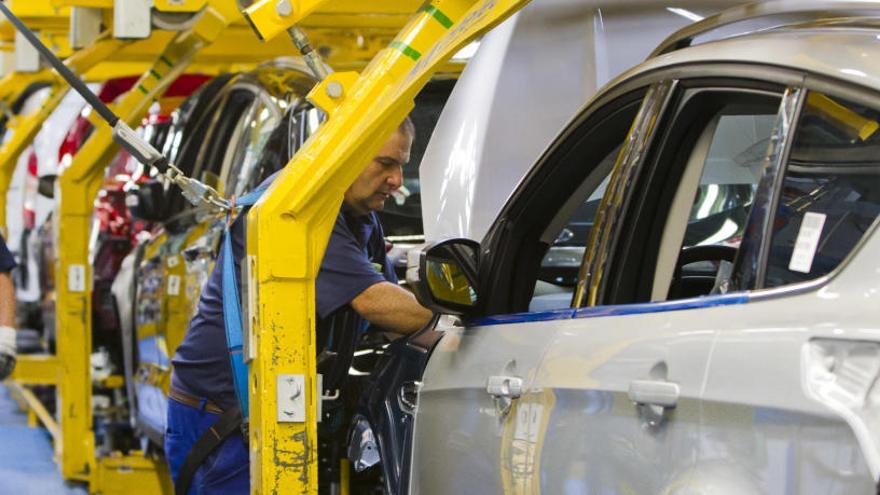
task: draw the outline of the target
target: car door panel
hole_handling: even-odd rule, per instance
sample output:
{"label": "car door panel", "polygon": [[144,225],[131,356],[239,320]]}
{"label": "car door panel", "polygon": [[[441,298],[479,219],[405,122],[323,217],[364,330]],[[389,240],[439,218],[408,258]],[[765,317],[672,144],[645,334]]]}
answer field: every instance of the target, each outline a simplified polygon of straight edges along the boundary
{"label": "car door panel", "polygon": [[[486,390],[489,377],[522,378],[522,390],[527,391],[539,363],[541,353],[561,321],[552,320],[493,325],[443,328],[445,334],[433,352],[424,373],[415,423],[412,487],[412,493],[435,494],[469,493],[475,487],[486,493],[500,493],[505,491],[505,482],[500,473],[510,471],[510,466],[515,460],[503,440],[512,438],[504,432],[516,427],[518,399],[514,399],[505,415],[503,408]],[[572,314],[567,310],[561,317]]]}
{"label": "car door panel", "polygon": [[[876,177],[876,136],[852,141],[843,131],[849,129],[829,114],[830,107],[851,119],[876,126],[880,113],[873,109],[875,98],[862,105],[802,88],[801,105],[779,182],[767,187],[778,199],[767,202],[768,220],[766,227],[749,231],[754,245],[764,241],[766,248],[755,253],[757,283],[772,290],[755,291],[734,324],[719,333],[707,379],[704,416],[708,440],[703,444],[705,462],[734,470],[754,481],[755,492],[822,494],[875,493],[880,464],[876,439],[876,382],[880,374],[880,344],[877,340],[876,276],[877,242],[872,236],[878,213],[880,182]],[[752,365],[745,367],[741,364],[746,357]]]}
{"label": "car door panel", "polygon": [[[689,486],[691,468],[697,464],[701,437],[699,400],[716,330],[715,322],[732,318],[743,298],[724,296],[698,300],[613,307],[597,307],[580,310],[575,318],[560,326],[531,388],[554,397],[555,406],[543,408],[546,419],[532,422],[546,429],[544,445],[538,447],[541,493],[675,493]],[[646,400],[643,392],[652,389],[674,390],[672,407],[662,408],[660,396],[637,405],[633,400]]]}

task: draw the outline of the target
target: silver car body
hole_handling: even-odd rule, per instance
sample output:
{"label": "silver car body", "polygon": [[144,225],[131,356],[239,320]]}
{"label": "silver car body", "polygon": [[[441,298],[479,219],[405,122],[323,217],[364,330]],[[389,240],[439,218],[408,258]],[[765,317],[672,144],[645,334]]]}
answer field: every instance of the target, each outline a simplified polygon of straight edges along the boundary
{"label": "silver car body", "polygon": [[[875,386],[880,371],[880,251],[875,221],[845,259],[828,274],[800,283],[669,301],[662,296],[639,304],[597,305],[490,317],[438,329],[446,332],[425,369],[416,415],[411,485],[413,493],[662,493],[667,494],[876,493],[880,464],[880,387]],[[715,79],[757,81],[789,88],[780,98],[779,112],[765,163],[784,160],[773,151],[789,145],[788,112],[804,88],[858,101],[879,108],[880,70],[874,62],[880,52],[880,24],[875,18],[781,28],[687,47],[651,59],[616,79],[588,105],[583,114],[594,115],[617,96],[650,85],[639,117],[664,115],[664,99],[652,107],[651,96],[663,95],[662,85]],[[627,179],[626,165],[639,162],[639,142],[652,143],[654,119],[637,117],[613,174]],[[588,288],[602,268],[601,244],[594,239],[589,246],[580,282]],[[625,187],[605,193],[608,233],[622,230],[616,199],[626,204]],[[877,2],[816,3],[778,2],[775,6],[826,9],[853,7],[880,10]],[[678,252],[664,258],[667,265],[675,264]],[[663,266],[662,250],[656,265]]]}

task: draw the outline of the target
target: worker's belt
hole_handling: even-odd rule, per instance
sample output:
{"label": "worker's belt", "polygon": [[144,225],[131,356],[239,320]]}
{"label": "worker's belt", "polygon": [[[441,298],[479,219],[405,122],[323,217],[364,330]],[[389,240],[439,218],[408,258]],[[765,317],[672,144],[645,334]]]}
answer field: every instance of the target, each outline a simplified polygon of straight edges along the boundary
{"label": "worker's belt", "polygon": [[184,405],[221,415],[194,443],[181,465],[175,485],[175,495],[187,495],[196,472],[210,453],[223,443],[235,431],[242,432],[242,418],[239,409],[235,407],[224,412],[212,402],[204,400],[173,388],[169,388],[169,398]]}
{"label": "worker's belt", "polygon": [[172,387],[169,387],[169,398],[181,404],[200,410],[204,410],[212,414],[222,415],[223,410],[210,400],[202,399]]}

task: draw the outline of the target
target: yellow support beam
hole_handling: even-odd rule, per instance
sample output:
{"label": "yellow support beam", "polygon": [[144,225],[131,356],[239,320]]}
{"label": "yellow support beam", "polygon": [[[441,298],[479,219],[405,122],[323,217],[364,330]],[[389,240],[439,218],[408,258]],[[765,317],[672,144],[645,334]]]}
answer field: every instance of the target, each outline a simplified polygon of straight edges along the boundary
{"label": "yellow support beam", "polygon": [[[317,493],[317,399],[315,361],[315,278],[345,191],[413,106],[413,99],[435,71],[461,47],[523,6],[528,0],[433,0],[425,4],[387,49],[377,55],[362,74],[335,72],[312,91],[309,98],[328,113],[328,119],[288,164],[258,204],[249,213],[247,225],[248,320],[248,348],[256,351],[249,366],[251,494]],[[292,374],[304,377],[305,420],[300,422],[279,422],[277,384]],[[342,96],[335,99],[327,94],[329,84],[342,86]]]}
{"label": "yellow support beam", "polygon": [[174,495],[172,483],[165,460],[159,457],[153,458],[145,456],[143,452],[133,452],[128,455],[115,454],[98,460],[97,468],[90,486],[90,493],[113,494],[133,494],[137,493],[153,495]]}
{"label": "yellow support beam", "polygon": [[[67,479],[76,479],[90,482],[90,490],[107,493],[114,489],[118,478],[111,476],[113,469],[107,470],[103,468],[110,460],[96,458],[94,433],[92,429],[92,382],[90,365],[92,320],[90,291],[92,274],[88,256],[88,239],[93,202],[101,183],[105,166],[118,150],[112,139],[110,126],[100,125],[96,129],[71,162],[59,175],[60,193],[56,196],[55,215],[58,227],[56,245],[61,246],[55,264],[57,287],[56,318],[58,358],[62,368],[58,391],[58,406],[61,427],[60,462],[63,476]],[[131,127],[136,127],[154,101],[191,63],[198,52],[221,35],[231,22],[241,17],[233,2],[226,0],[212,0],[211,4],[192,29],[176,34],[140,78],[132,90],[125,95],[115,108],[116,113]],[[157,493],[149,483],[127,485],[126,493]],[[153,462],[140,466],[156,475],[158,467]]]}
{"label": "yellow support beam", "polygon": [[[6,5],[28,26],[38,34],[43,42],[62,58],[66,57],[72,54],[67,34],[70,22],[70,8],[52,5],[48,0],[5,0]],[[0,21],[0,41],[7,49],[12,50],[15,34],[15,28],[3,17]]]}
{"label": "yellow support beam", "polygon": [[[25,408],[27,408],[29,417],[29,423],[33,423],[34,417],[39,420],[56,441],[60,436],[60,429],[55,419],[48,411],[39,399],[29,389],[17,382],[9,382],[8,385],[13,394],[19,397]],[[36,424],[30,424],[30,426],[36,426]]]}
{"label": "yellow support beam", "polygon": [[18,384],[25,385],[52,385],[57,384],[59,377],[59,364],[57,358],[52,355],[22,355],[17,358],[16,367],[10,379]]}

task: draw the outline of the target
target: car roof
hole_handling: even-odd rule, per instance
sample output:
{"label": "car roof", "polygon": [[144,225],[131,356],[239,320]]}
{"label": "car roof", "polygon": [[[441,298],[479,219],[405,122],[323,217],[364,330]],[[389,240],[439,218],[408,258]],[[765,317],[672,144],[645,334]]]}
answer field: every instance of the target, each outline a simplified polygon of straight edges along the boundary
{"label": "car roof", "polygon": [[689,25],[672,34],[659,44],[646,61],[608,85],[628,77],[665,67],[702,62],[743,63],[776,66],[832,77],[872,88],[879,88],[880,68],[871,62],[871,52],[880,46],[880,0],[773,0],[736,6]]}
{"label": "car roof", "polygon": [[880,89],[880,67],[875,62],[880,49],[880,16],[876,18],[865,18],[830,24],[816,23],[782,27],[710,42],[676,50],[653,57],[622,75],[605,88],[610,87],[618,81],[663,68],[700,63],[740,63],[782,67],[835,78],[872,88]]}

